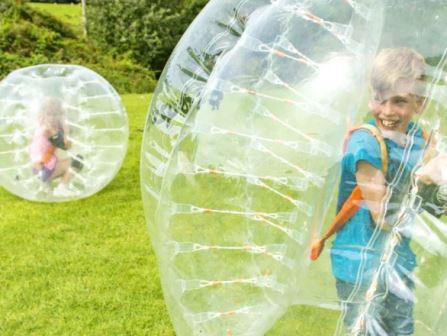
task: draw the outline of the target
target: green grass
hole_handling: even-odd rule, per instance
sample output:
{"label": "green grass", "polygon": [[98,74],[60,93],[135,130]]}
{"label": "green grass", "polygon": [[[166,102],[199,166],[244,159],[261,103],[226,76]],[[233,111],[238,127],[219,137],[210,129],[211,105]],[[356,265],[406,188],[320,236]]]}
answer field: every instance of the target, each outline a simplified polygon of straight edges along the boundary
{"label": "green grass", "polygon": [[[174,335],[161,290],[158,267],[146,227],[140,194],[139,169],[140,146],[150,95],[124,95],[123,100],[129,113],[130,135],[128,152],[122,168],[117,176],[104,190],[85,200],[60,204],[40,204],[21,200],[0,188],[0,335]],[[309,306],[293,306],[273,327],[268,336],[311,335],[332,336],[339,312]],[[47,11],[73,26],[77,32],[81,32],[81,20],[80,5],[31,4]],[[308,292],[321,288],[334,290],[326,254],[326,260],[320,260],[306,284]],[[434,279],[433,264],[427,262],[424,266],[424,284]],[[232,191],[229,186],[220,196],[224,198]],[[325,293],[316,293],[326,299]]]}
{"label": "green grass", "polygon": [[68,24],[73,28],[77,34],[82,34],[82,12],[80,4],[61,4],[53,3],[55,4],[47,3],[29,3],[32,7],[49,13],[56,17],[63,22]]}
{"label": "green grass", "polygon": [[[174,335],[161,289],[158,268],[145,223],[140,193],[139,172],[140,147],[150,95],[134,95],[123,95],[123,101],[129,114],[130,134],[128,152],[122,168],[114,180],[103,190],[89,198],[83,200],[59,204],[34,203],[23,200],[0,189],[0,335]],[[272,336],[307,335],[332,335],[339,313],[310,306],[292,306],[267,335]],[[307,279],[309,288],[333,288],[333,280],[329,273],[327,260],[322,260],[315,266],[327,269],[323,273],[315,270],[313,279]],[[431,279],[433,272],[426,270],[425,274]],[[317,293],[321,297],[325,297],[325,293]]]}
{"label": "green grass", "polygon": [[[59,204],[32,203],[14,196],[0,188],[0,230],[1,234],[0,259],[0,335],[174,335],[161,290],[158,268],[145,223],[140,193],[139,174],[140,146],[150,95],[123,95],[123,101],[129,114],[130,135],[128,152],[122,168],[116,177],[105,189],[87,199]],[[330,335],[338,313],[305,306],[291,308],[268,335]]]}
{"label": "green grass", "polygon": [[1,234],[0,255],[0,335],[173,335],[172,329],[162,296],[156,262],[147,232],[142,208],[139,185],[139,154],[143,127],[150,95],[127,95],[122,98],[129,113],[130,137],[128,152],[123,166],[116,178],[101,192],[85,200],[60,204],[45,204],[33,203],[17,198],[0,188],[0,230]]}

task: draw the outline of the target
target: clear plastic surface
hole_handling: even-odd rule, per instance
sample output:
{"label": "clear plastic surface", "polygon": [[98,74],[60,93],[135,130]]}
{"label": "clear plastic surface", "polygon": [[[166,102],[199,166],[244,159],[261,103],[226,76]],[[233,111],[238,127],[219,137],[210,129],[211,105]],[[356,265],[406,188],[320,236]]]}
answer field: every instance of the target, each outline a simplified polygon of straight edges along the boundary
{"label": "clear plastic surface", "polygon": [[[202,99],[204,89],[217,60],[233,48],[243,32],[247,18],[259,8],[269,4],[269,0],[224,0],[220,1],[211,1],[198,16],[179,42],[165,68],[153,96],[147,119],[145,133],[143,141],[142,170],[142,192],[145,199],[145,206],[147,219],[151,224],[154,220],[152,216],[158,203],[161,186],[167,163],[190,111],[195,104],[199,104]],[[213,98],[218,103],[221,97],[217,96]]]}
{"label": "clear plastic surface", "polygon": [[[156,117],[162,107],[169,111],[162,97],[167,92],[166,80],[180,83],[174,87],[179,92],[194,92],[192,101],[182,114],[174,110],[171,121],[156,122],[157,118],[148,119],[142,153],[142,189],[151,237],[158,256],[164,293],[176,331],[180,335],[260,335],[275,331],[275,323],[295,302],[338,307],[333,284],[325,297],[315,297],[320,282],[308,278],[310,245],[324,225],[324,219],[329,212],[339,174],[343,138],[349,125],[361,121],[366,113],[360,109],[367,86],[367,70],[378,45],[382,25],[383,7],[376,1],[279,1],[264,3],[244,17],[244,24],[230,48],[216,58],[213,67],[195,91],[190,91],[190,83],[198,82],[194,75],[185,81],[181,63],[176,66],[176,56],[179,51],[188,59],[190,39],[182,39],[162,78],[149,115]],[[186,34],[209,32],[222,25],[209,14],[225,13],[221,6],[237,9],[250,1],[232,2],[212,1]],[[330,265],[321,261],[322,273],[330,279]],[[206,34],[199,43],[208,44]],[[173,102],[178,104],[183,101],[177,97]]]}
{"label": "clear plastic surface", "polygon": [[[263,4],[247,16],[242,30],[230,48],[217,58],[209,74],[202,80],[176,131],[157,135],[149,119],[142,154],[142,189],[152,242],[157,252],[165,298],[177,333],[184,335],[284,335],[293,330],[293,310],[298,305],[312,305],[319,314],[332,316],[335,310],[340,316],[321,326],[328,335],[441,335],[447,328],[446,288],[446,239],[447,169],[445,64],[446,52],[443,25],[445,13],[442,1],[320,1],[278,0]],[[211,31],[216,24],[207,11],[218,7],[218,1],[212,1],[189,31]],[[189,87],[175,68],[175,53],[164,76],[172,81],[177,78],[179,92],[188,92]],[[157,161],[152,158],[156,144],[169,142],[169,150]],[[186,51],[191,41],[185,37],[176,49]],[[345,218],[335,224],[340,212]]]}
{"label": "clear plastic surface", "polygon": [[40,65],[14,71],[0,83],[0,185],[15,195],[34,201],[53,202],[73,200],[90,196],[106,186],[119,170],[126,152],[128,137],[128,124],[126,112],[117,93],[107,81],[94,72],[84,67],[72,65]]}

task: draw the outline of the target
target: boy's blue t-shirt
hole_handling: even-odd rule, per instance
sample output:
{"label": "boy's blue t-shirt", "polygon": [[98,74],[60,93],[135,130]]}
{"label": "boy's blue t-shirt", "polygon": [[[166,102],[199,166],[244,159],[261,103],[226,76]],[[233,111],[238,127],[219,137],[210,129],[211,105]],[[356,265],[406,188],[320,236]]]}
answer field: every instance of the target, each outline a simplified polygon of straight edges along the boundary
{"label": "boy's blue t-shirt", "polygon": [[[369,283],[379,264],[389,232],[377,229],[366,206],[362,206],[358,212],[338,231],[331,250],[332,272],[336,278],[351,283]],[[406,148],[401,146],[389,139],[385,139],[388,158],[388,170],[386,176],[386,180],[392,191],[391,197],[386,215],[388,224],[394,223],[404,196],[408,193],[411,182],[411,173],[421,157],[425,142],[420,129],[416,129],[411,144]],[[355,176],[357,165],[360,161],[365,161],[380,170],[382,166],[381,153],[379,143],[369,131],[364,129],[359,129],[353,133],[348,142],[342,162],[342,168],[337,205],[337,213],[356,185],[356,180]],[[410,247],[410,238],[403,237],[394,251],[394,267],[399,274],[408,274],[416,267],[416,258]],[[411,123],[407,129],[413,133],[415,125]],[[376,125],[372,120],[371,124]]]}

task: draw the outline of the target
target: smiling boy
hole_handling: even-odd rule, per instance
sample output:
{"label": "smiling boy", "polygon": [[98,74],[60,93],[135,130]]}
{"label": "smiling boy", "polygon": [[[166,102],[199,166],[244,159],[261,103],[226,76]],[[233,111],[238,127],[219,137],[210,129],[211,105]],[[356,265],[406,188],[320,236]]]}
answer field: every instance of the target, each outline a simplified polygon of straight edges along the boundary
{"label": "smiling boy", "polygon": [[[344,225],[337,233],[331,249],[332,272],[336,280],[337,293],[343,309],[343,318],[345,326],[350,334],[356,329],[356,335],[412,335],[414,331],[413,320],[412,273],[416,265],[416,258],[410,247],[410,237],[401,237],[394,249],[389,268],[380,267],[386,245],[390,237],[390,230],[396,222],[402,204],[410,189],[412,173],[422,157],[425,144],[422,130],[411,120],[424,109],[424,82],[425,63],[424,58],[413,50],[406,48],[382,49],[377,56],[372,67],[370,81],[371,100],[369,104],[373,118],[369,123],[378,130],[386,146],[386,158],[383,158],[383,151],[376,136],[363,127],[354,131],[348,141],[343,159],[337,206],[338,212],[357,185],[363,198],[361,207]],[[380,279],[375,286],[371,286],[373,279]],[[397,279],[398,285],[391,283],[390,279]],[[384,217],[380,213],[385,204]]]}

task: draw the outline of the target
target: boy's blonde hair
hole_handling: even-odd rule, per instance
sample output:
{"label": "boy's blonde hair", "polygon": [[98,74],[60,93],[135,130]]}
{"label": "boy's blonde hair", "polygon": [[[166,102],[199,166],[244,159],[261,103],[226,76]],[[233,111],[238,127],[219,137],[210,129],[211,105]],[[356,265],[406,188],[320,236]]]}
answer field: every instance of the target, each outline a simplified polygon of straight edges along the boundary
{"label": "boy's blonde hair", "polygon": [[370,89],[374,99],[381,96],[385,92],[395,91],[399,82],[405,81],[409,81],[413,82],[412,93],[420,96],[424,96],[425,86],[423,82],[425,78],[425,68],[426,64],[423,56],[418,53],[414,50],[409,48],[402,47],[396,48],[382,49],[375,58],[371,71],[370,78]]}
{"label": "boy's blonde hair", "polygon": [[63,123],[64,123],[66,118],[66,114],[60,99],[53,97],[45,97],[42,102],[40,108],[38,117],[40,124],[48,128],[52,128],[54,129],[61,128]]}

